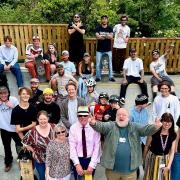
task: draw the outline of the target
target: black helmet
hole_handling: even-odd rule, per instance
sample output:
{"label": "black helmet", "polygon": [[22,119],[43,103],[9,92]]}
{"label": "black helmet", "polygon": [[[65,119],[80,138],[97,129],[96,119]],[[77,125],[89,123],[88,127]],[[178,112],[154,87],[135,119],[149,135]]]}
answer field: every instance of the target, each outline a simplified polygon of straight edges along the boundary
{"label": "black helmet", "polygon": [[109,101],[109,103],[118,102],[119,102],[119,97],[116,95],[111,95]]}
{"label": "black helmet", "polygon": [[99,99],[103,98],[107,98],[105,99],[109,100],[109,97],[107,93],[105,92],[101,92],[99,95]]}

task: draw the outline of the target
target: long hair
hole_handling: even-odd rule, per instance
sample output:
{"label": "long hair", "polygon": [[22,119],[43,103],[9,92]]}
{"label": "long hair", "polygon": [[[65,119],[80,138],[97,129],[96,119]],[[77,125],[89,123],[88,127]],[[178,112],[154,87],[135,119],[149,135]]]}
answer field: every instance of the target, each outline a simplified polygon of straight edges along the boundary
{"label": "long hair", "polygon": [[[84,73],[86,66],[85,60],[83,60],[78,64],[82,64],[81,69],[82,69],[82,73],[83,71]],[[92,70],[91,64],[91,60],[90,59],[87,65],[89,66],[87,66],[88,70]]]}
{"label": "long hair", "polygon": [[56,46],[54,44],[50,44],[48,45],[48,49],[47,53],[50,57],[51,59],[51,53],[49,49],[50,46],[53,46],[55,50],[54,53],[55,57],[57,58],[58,53],[57,52]]}

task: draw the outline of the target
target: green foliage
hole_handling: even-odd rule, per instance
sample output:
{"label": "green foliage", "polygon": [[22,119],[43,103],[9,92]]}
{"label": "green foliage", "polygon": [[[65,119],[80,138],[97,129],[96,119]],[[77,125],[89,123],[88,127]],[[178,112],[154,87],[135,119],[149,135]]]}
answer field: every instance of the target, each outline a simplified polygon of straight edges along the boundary
{"label": "green foliage", "polygon": [[140,37],[144,36],[148,37],[157,36],[172,36],[180,36],[180,5],[178,0],[112,0],[4,0],[0,5],[0,22],[3,23],[7,22],[14,23],[67,23],[71,22],[75,13],[80,13],[82,16],[82,21],[86,27],[86,36],[94,36],[94,30],[98,23],[100,23],[100,18],[103,14],[107,14],[109,17],[109,24],[113,26],[119,22],[119,17],[123,14],[128,15],[129,19],[128,23],[131,28],[131,37]]}

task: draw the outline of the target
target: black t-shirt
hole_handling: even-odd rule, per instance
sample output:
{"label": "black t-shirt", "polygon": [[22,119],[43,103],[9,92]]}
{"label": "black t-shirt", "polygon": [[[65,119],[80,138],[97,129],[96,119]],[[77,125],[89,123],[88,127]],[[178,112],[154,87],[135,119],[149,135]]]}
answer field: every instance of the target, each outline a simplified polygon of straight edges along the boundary
{"label": "black t-shirt", "polygon": [[104,114],[102,115],[104,116],[108,114],[109,116],[110,114],[110,118],[108,120],[104,120],[104,117],[103,120],[104,122],[113,121],[117,120],[116,119],[116,117],[117,109],[112,109],[110,106],[110,109],[105,110]]}
{"label": "black t-shirt", "polygon": [[[78,46],[79,47],[80,45],[80,48],[83,44],[83,34],[82,34],[76,30],[75,32],[70,35],[69,44],[71,47],[71,48],[74,47],[76,48]],[[78,28],[83,29],[85,30],[85,26],[83,24]],[[68,26],[68,29],[73,29],[73,27],[71,27],[70,23]]]}
{"label": "black t-shirt", "polygon": [[[37,122],[37,112],[35,108],[36,107],[34,107],[30,104],[28,108],[27,109],[23,109],[18,105],[12,110],[11,119],[11,124],[14,125],[20,125],[20,127],[25,127],[31,124],[33,123],[31,122]],[[24,130],[23,134],[24,134],[28,131],[25,132]]]}
{"label": "black t-shirt", "polygon": [[38,105],[36,104],[42,101],[43,97],[42,98],[43,94],[43,91],[39,89],[38,88],[36,92],[32,92],[32,94],[29,100],[29,103],[33,105],[34,106]]}
{"label": "black t-shirt", "polygon": [[52,102],[49,104],[45,104],[44,102],[40,102],[37,106],[37,112],[38,112],[42,110],[46,111],[48,113],[49,119],[49,123],[52,123],[57,124],[59,122],[60,118],[60,109],[58,105],[54,102]]}
{"label": "black t-shirt", "polygon": [[176,124],[180,129],[180,115],[176,123]]}
{"label": "black t-shirt", "polygon": [[[97,43],[97,51],[100,52],[107,52],[112,50],[111,43],[111,39],[106,39],[104,40],[98,40]],[[96,27],[95,32],[95,33],[99,33],[101,35],[106,35],[110,33],[113,33],[113,30],[111,26],[107,26],[106,28],[102,27],[102,25],[100,25]]]}
{"label": "black t-shirt", "polygon": [[[164,153],[163,151],[161,141],[160,134],[161,130],[157,132],[153,135],[152,136],[152,141],[150,147],[151,152],[155,154],[156,155],[164,155],[162,154],[166,155],[168,154],[171,148],[172,144],[172,143],[176,138],[177,137],[170,134],[168,138],[166,147]],[[167,136],[168,135],[162,135],[163,143],[165,143]]]}

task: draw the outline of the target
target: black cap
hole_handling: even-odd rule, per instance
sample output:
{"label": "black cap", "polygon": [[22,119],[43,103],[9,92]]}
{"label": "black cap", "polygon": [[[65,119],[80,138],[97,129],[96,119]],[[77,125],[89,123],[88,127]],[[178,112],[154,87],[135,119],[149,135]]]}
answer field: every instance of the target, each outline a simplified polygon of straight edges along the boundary
{"label": "black cap", "polygon": [[131,48],[130,51],[130,53],[135,52],[136,52],[136,49],[135,48]]}
{"label": "black cap", "polygon": [[148,102],[148,97],[147,96],[143,94],[139,94],[139,96],[138,94],[135,100],[135,104],[137,105],[141,105],[149,103]]}
{"label": "black cap", "polygon": [[59,64],[55,67],[58,68],[63,68],[65,67],[61,64]]}

